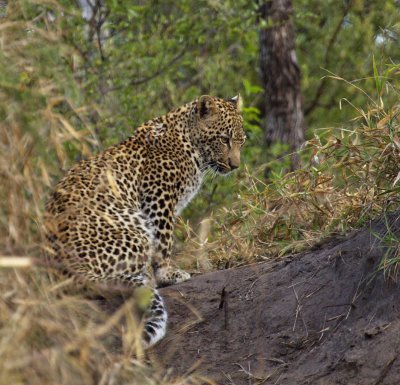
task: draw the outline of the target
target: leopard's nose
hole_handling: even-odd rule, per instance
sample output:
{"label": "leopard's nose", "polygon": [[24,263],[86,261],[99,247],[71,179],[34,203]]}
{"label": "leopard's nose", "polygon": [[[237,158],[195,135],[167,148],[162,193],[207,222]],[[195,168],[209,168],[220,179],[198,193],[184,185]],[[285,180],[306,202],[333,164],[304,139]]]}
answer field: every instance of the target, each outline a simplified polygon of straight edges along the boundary
{"label": "leopard's nose", "polygon": [[228,159],[229,159],[229,165],[231,168],[231,170],[237,169],[240,165],[240,147],[236,145],[234,145]]}
{"label": "leopard's nose", "polygon": [[230,168],[233,170],[237,169],[239,166],[239,164],[234,163],[230,161],[229,164]]}

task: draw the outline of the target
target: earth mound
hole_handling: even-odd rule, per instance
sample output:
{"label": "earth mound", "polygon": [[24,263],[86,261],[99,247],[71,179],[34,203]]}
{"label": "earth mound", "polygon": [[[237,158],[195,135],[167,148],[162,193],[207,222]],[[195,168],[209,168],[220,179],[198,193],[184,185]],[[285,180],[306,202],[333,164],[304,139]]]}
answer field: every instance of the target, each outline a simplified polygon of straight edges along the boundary
{"label": "earth mound", "polygon": [[400,211],[381,220],[372,222],[365,228],[343,237],[332,239],[306,252],[288,257],[279,262],[267,262],[239,268],[213,272],[196,277],[182,284],[162,289],[170,316],[167,337],[149,352],[163,367],[178,375],[196,372],[212,380],[217,384],[269,384],[292,385],[312,384],[375,385],[381,384],[392,385],[400,383],[400,286],[378,269],[382,260],[398,250],[395,238],[400,232]]}

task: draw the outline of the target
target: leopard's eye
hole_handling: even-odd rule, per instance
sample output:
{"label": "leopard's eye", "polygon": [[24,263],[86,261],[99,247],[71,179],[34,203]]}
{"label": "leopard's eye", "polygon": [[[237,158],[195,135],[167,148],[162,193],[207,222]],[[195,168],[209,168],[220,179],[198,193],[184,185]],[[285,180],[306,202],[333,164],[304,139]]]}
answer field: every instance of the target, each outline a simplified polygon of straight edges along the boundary
{"label": "leopard's eye", "polygon": [[227,135],[221,135],[220,139],[223,144],[228,145],[230,144],[230,137]]}

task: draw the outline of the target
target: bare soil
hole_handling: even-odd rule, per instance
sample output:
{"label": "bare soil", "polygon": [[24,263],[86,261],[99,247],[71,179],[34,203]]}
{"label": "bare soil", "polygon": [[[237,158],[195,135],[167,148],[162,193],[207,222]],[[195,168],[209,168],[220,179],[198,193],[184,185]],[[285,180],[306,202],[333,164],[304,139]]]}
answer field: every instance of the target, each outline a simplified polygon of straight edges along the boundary
{"label": "bare soil", "polygon": [[400,286],[377,270],[384,255],[393,251],[384,238],[400,233],[400,212],[385,219],[372,222],[365,228],[343,237],[332,239],[307,252],[288,257],[278,262],[268,262],[201,275],[182,284],[162,289],[170,315],[167,337],[149,353],[165,369],[177,374],[197,372],[206,376],[218,384],[263,384],[300,385],[304,384],[387,385],[400,384]]}

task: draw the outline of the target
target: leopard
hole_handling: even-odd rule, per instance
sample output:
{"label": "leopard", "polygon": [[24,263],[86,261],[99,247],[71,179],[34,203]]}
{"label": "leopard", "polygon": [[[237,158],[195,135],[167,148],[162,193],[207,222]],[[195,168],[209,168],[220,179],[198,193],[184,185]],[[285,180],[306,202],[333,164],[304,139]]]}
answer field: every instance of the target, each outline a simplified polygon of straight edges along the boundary
{"label": "leopard", "polygon": [[50,257],[64,273],[90,283],[119,284],[127,288],[147,287],[151,292],[151,299],[144,317],[142,339],[146,347],[152,346],[165,337],[168,317],[164,300],[159,293],[159,288],[189,280],[191,274],[177,267],[172,261],[173,247],[173,233],[177,219],[183,210],[198,192],[207,173],[226,175],[239,168],[241,151],[246,139],[243,124],[240,95],[230,99],[204,95],[161,116],[148,121],[136,129],[133,134],[125,140],[75,164],[55,186],[45,206],[46,251]]}

